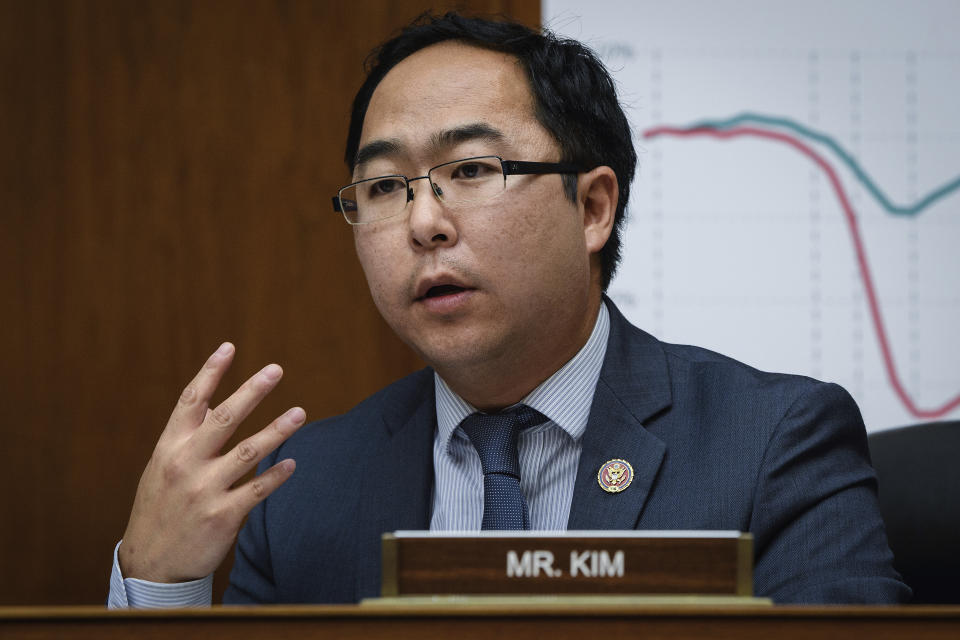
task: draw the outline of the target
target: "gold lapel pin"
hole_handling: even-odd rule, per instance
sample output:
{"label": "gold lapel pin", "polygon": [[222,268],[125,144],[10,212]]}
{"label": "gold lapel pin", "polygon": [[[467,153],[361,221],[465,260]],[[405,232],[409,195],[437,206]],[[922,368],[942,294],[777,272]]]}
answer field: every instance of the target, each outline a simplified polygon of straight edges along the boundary
{"label": "gold lapel pin", "polygon": [[613,459],[603,464],[600,469],[597,476],[600,487],[605,491],[609,493],[618,493],[624,491],[632,482],[634,475],[633,469],[629,462],[622,459]]}

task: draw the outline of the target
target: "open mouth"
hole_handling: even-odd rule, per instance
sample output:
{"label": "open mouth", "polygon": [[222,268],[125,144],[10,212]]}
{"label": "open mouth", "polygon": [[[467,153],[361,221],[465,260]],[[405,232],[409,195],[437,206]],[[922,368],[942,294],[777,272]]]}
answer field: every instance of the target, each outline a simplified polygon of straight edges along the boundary
{"label": "open mouth", "polygon": [[424,299],[438,297],[455,294],[467,290],[463,287],[457,286],[455,285],[445,284],[431,287],[421,298]]}

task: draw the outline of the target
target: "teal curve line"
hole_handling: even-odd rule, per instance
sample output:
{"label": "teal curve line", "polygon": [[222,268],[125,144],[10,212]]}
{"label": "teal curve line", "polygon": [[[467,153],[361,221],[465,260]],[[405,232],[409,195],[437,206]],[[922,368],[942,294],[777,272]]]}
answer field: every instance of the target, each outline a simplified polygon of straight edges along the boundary
{"label": "teal curve line", "polygon": [[789,119],[752,113],[743,113],[728,119],[718,120],[703,120],[683,128],[688,129],[698,129],[702,128],[725,129],[738,126],[743,123],[757,123],[786,128],[828,147],[846,164],[856,177],[885,210],[894,215],[912,216],[916,215],[937,201],[960,188],[960,176],[932,191],[912,205],[902,206],[892,203],[873,181],[854,158],[831,137]]}

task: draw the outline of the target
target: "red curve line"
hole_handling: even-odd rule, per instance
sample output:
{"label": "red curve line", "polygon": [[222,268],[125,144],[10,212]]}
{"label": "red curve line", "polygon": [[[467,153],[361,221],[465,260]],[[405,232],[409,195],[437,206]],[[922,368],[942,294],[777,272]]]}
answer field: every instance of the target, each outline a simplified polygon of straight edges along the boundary
{"label": "red curve line", "polygon": [[727,129],[715,129],[707,127],[688,129],[662,126],[649,129],[643,134],[646,139],[664,135],[682,137],[705,136],[723,139],[746,136],[770,139],[789,145],[813,161],[827,176],[842,206],[854,246],[860,274],[867,295],[869,308],[888,378],[895,392],[907,410],[917,418],[932,419],[941,418],[960,405],[960,394],[939,407],[931,409],[920,409],[906,391],[899,377],[887,336],[858,224],[856,215],[836,173],[830,164],[814,150],[799,140],[783,133],[750,127],[739,127]]}

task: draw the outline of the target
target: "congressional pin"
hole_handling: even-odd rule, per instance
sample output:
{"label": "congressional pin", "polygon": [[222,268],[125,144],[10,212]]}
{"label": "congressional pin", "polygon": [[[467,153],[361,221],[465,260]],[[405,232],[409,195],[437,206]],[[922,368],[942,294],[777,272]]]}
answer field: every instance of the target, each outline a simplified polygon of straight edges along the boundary
{"label": "congressional pin", "polygon": [[624,491],[632,482],[634,475],[633,469],[629,462],[621,459],[613,459],[602,465],[598,473],[598,481],[602,489],[609,493],[618,493]]}

